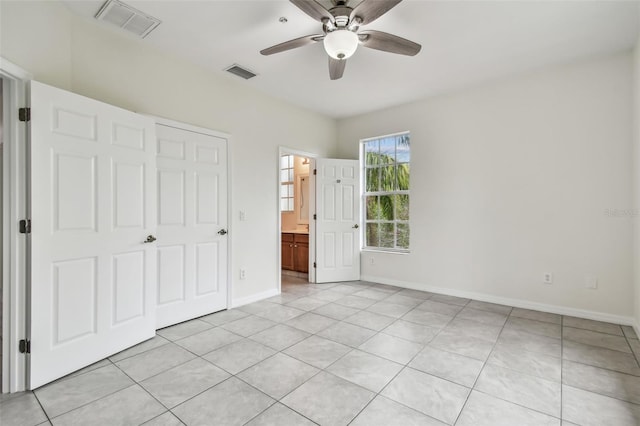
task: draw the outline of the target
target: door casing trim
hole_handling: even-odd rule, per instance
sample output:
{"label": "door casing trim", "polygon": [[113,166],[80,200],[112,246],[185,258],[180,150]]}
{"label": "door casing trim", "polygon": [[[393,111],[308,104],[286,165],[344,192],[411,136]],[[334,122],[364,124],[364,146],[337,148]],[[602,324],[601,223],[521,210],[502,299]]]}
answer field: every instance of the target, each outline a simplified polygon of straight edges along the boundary
{"label": "door casing trim", "polygon": [[26,390],[28,369],[27,355],[19,353],[19,340],[28,338],[28,311],[27,246],[28,234],[19,234],[17,225],[18,221],[28,217],[28,171],[27,167],[28,139],[28,126],[18,121],[18,107],[28,107],[28,82],[32,79],[32,75],[18,66],[0,56],[0,76],[3,86],[3,132],[4,136],[3,157],[3,209],[2,216],[3,236],[2,240],[3,250],[2,262],[3,316],[1,325],[3,330],[2,365],[2,392],[17,392]]}

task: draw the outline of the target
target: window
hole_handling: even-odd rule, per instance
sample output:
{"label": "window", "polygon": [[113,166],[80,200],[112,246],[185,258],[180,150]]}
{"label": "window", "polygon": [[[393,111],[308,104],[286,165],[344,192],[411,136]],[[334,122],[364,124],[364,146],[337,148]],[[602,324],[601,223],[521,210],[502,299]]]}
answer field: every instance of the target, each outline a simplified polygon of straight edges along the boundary
{"label": "window", "polygon": [[361,161],[364,173],[363,204],[363,215],[365,223],[364,244],[365,248],[381,249],[399,251],[408,251],[410,238],[409,221],[409,188],[410,166],[410,133],[401,134],[366,140],[362,142]]}
{"label": "window", "polygon": [[294,212],[294,155],[282,155],[280,164],[281,200],[281,211],[286,212]]}

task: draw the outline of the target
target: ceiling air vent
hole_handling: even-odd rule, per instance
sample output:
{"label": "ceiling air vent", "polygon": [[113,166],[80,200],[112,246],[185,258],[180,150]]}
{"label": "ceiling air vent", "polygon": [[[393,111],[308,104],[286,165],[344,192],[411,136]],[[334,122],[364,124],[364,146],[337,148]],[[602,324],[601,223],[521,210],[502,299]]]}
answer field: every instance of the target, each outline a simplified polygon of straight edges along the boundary
{"label": "ceiling air vent", "polygon": [[146,37],[149,33],[159,25],[161,21],[117,0],[108,0],[102,7],[95,17],[97,19],[109,23],[132,33],[142,38]]}
{"label": "ceiling air vent", "polygon": [[247,80],[256,76],[257,74],[250,71],[236,64],[233,65],[225,69],[225,71],[245,79]]}

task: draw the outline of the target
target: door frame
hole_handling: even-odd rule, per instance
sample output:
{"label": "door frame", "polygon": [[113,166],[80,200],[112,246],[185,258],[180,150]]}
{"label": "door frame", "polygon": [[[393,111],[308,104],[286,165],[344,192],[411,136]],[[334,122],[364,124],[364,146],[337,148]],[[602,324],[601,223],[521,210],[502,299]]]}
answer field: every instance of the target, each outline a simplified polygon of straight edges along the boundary
{"label": "door frame", "polygon": [[232,184],[232,150],[231,135],[229,134],[185,123],[149,114],[141,114],[154,119],[157,124],[215,137],[225,139],[227,143],[226,174],[227,172],[227,230],[228,234],[227,241],[227,280],[226,284],[227,290],[227,304],[226,309],[230,309],[233,305],[233,295],[232,252],[232,245],[233,235],[231,231],[233,219],[232,211],[232,196],[231,192]]}
{"label": "door frame", "polygon": [[312,173],[315,168],[315,159],[320,157],[318,154],[308,152],[284,146],[279,146],[276,165],[277,169],[276,178],[277,198],[276,196],[277,208],[277,272],[278,293],[281,293],[282,283],[281,277],[282,265],[281,240],[282,214],[280,197],[281,191],[280,175],[281,165],[281,157],[284,155],[291,155],[309,158],[309,239],[309,270],[308,279],[310,283],[315,283],[316,279],[313,263],[315,260],[316,249],[315,244],[315,222],[312,216],[316,210],[315,181],[315,175]]}
{"label": "door frame", "polygon": [[27,300],[29,296],[27,265],[28,238],[24,238],[19,232],[17,226],[19,220],[28,218],[28,164],[27,160],[28,148],[28,125],[18,122],[18,107],[28,107],[28,83],[32,78],[31,74],[11,62],[0,56],[0,75],[3,86],[3,132],[4,136],[3,159],[3,210],[2,215],[3,237],[2,275],[3,287],[3,307],[2,328],[3,332],[2,363],[2,392],[16,392],[25,390],[27,381],[27,357],[19,352],[19,340],[28,338],[27,334],[29,317]]}

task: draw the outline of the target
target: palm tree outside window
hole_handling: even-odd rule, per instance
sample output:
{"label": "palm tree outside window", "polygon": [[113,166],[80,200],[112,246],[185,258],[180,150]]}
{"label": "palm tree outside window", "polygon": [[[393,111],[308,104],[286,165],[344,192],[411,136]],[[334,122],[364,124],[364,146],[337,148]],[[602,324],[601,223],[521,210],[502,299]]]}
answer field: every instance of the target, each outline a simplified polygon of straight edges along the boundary
{"label": "palm tree outside window", "polygon": [[364,243],[364,248],[398,251],[408,251],[410,246],[409,210],[410,146],[410,133],[399,134],[369,139],[362,141],[362,150],[361,161],[363,169],[364,183],[363,193]]}

